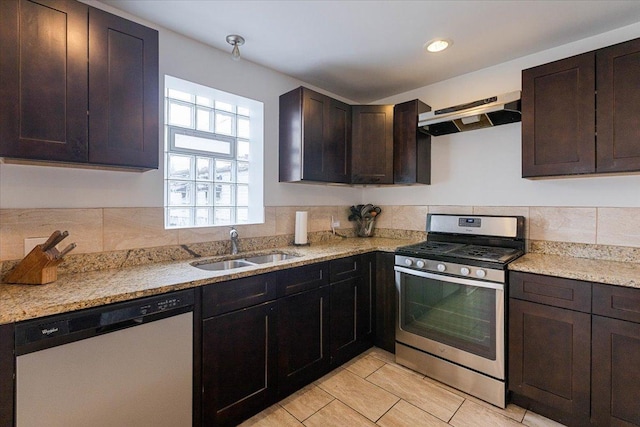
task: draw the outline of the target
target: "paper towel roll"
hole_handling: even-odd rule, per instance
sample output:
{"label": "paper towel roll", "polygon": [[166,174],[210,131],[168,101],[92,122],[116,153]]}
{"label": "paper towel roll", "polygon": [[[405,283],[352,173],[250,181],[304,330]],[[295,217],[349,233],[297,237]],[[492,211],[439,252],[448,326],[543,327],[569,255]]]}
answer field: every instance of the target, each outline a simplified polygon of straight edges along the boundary
{"label": "paper towel roll", "polygon": [[302,245],[307,244],[307,219],[308,219],[306,211],[296,211],[295,232],[295,236],[294,243],[298,245]]}

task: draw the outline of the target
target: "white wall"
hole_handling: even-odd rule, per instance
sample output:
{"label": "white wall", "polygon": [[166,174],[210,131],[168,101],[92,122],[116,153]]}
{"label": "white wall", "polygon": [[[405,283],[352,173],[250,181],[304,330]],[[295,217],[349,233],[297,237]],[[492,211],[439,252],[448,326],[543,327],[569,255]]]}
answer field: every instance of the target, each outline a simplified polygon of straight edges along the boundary
{"label": "white wall", "polygon": [[[363,201],[391,205],[463,205],[486,206],[581,206],[604,207],[640,207],[640,175],[583,177],[557,179],[529,180],[521,178],[521,123],[516,123],[492,128],[432,138],[432,185],[395,188],[366,188],[363,192]],[[418,98],[436,109],[521,89],[521,70],[624,41],[640,37],[640,23],[522,58],[378,101],[375,104],[396,103]]]}
{"label": "white wall", "polygon": [[[264,199],[266,206],[310,205],[349,205],[360,199],[362,189],[346,187],[329,187],[313,185],[278,184],[278,96],[305,83],[298,80],[247,61],[232,62],[229,52],[220,51],[94,1],[84,2],[159,30],[161,91],[165,74],[171,75],[263,102],[265,115],[264,143],[265,147]],[[0,208],[69,208],[92,207],[161,207],[163,203],[163,182],[164,170],[162,159],[160,169],[143,173],[79,169],[63,167],[53,167],[0,164]],[[164,109],[161,102],[160,109],[162,122]],[[162,151],[163,141],[159,141],[159,150]]]}

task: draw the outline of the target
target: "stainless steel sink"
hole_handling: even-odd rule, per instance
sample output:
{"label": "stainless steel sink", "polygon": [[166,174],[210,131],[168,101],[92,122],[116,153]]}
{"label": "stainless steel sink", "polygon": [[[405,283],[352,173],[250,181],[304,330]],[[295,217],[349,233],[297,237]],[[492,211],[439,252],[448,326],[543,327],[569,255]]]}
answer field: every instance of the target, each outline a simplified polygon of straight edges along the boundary
{"label": "stainless steel sink", "polygon": [[235,269],[243,267],[252,266],[256,264],[250,263],[242,259],[237,259],[235,260],[231,260],[214,262],[210,263],[194,264],[191,265],[200,269],[211,271],[219,271]]}
{"label": "stainless steel sink", "polygon": [[262,264],[277,262],[286,260],[298,257],[299,255],[290,254],[281,252],[272,253],[263,255],[258,255],[241,259],[225,260],[213,262],[193,262],[191,265],[197,268],[209,271],[219,271],[230,270],[245,267],[254,266]]}
{"label": "stainless steel sink", "polygon": [[286,260],[297,257],[297,255],[295,255],[284,253],[273,253],[271,254],[263,255],[245,258],[245,262],[246,261],[257,264],[261,264],[281,261]]}

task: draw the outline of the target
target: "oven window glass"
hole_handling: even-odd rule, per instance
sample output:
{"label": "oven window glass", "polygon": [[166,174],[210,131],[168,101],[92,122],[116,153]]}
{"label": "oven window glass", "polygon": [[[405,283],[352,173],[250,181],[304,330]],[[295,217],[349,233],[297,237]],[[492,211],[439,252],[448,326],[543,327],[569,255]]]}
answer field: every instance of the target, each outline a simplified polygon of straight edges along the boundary
{"label": "oven window glass", "polygon": [[401,292],[402,311],[401,316],[401,329],[491,360],[496,360],[496,290],[492,289],[453,283],[403,274]]}

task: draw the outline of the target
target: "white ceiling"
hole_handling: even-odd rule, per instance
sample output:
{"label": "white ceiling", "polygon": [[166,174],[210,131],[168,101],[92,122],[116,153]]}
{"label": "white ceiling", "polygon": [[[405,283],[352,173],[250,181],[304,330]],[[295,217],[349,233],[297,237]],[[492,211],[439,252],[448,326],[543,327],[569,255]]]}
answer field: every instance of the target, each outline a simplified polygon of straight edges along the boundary
{"label": "white ceiling", "polygon": [[[230,34],[240,34],[247,40],[241,50],[242,58],[281,72],[356,102],[366,103],[604,32],[640,21],[640,1],[572,1],[566,0],[506,1],[327,1],[285,1],[101,0],[102,2],[222,50],[231,51],[224,38]],[[423,49],[424,42],[437,37],[453,39],[453,47],[439,54],[428,54]]]}

